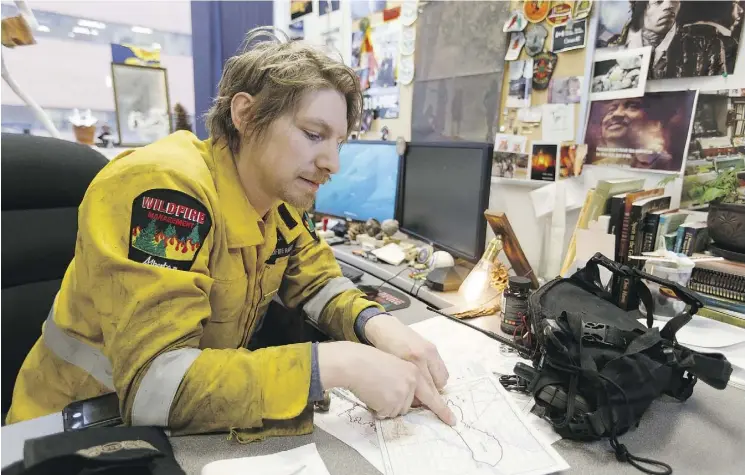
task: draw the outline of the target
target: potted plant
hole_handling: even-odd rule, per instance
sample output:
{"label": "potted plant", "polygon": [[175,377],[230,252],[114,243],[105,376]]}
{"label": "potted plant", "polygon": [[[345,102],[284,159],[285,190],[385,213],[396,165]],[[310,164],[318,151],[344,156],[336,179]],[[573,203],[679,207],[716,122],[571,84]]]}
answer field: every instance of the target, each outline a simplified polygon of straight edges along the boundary
{"label": "potted plant", "polygon": [[708,213],[707,224],[709,235],[718,247],[728,251],[745,254],[745,197],[740,190],[745,173],[732,169],[720,173],[714,181],[701,185],[706,187],[702,196],[711,200]]}

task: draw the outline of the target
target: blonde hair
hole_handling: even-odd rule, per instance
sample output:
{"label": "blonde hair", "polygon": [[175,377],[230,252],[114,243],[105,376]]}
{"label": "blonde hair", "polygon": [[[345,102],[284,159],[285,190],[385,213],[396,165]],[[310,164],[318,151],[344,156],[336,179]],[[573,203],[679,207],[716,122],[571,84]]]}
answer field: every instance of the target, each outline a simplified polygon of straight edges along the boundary
{"label": "blonde hair", "polygon": [[[362,97],[358,78],[352,69],[330,58],[324,53],[307,44],[288,41],[287,36],[271,27],[263,27],[250,30],[239,53],[227,60],[218,87],[218,94],[206,116],[206,127],[215,142],[225,140],[232,153],[237,154],[243,140],[261,137],[263,132],[277,119],[287,113],[295,111],[306,92],[324,89],[333,89],[345,96],[347,109],[347,135],[351,134],[358,125],[362,109]],[[247,117],[243,117],[244,130],[239,132],[234,125],[231,116],[231,101],[238,92],[244,92],[253,96],[254,100]],[[269,39],[253,43],[262,37]],[[280,38],[278,32],[285,38]]]}

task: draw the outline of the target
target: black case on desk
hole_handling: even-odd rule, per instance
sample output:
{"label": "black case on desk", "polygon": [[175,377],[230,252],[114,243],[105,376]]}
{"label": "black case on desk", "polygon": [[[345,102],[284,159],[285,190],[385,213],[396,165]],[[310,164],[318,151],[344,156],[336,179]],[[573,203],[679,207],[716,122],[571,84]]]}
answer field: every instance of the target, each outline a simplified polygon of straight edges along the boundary
{"label": "black case on desk", "polygon": [[185,473],[175,460],[170,442],[162,430],[154,427],[116,427],[114,428],[93,428],[84,430],[60,433],[26,441],[24,447],[24,459],[3,469],[1,475],[45,475],[122,474],[181,475]]}

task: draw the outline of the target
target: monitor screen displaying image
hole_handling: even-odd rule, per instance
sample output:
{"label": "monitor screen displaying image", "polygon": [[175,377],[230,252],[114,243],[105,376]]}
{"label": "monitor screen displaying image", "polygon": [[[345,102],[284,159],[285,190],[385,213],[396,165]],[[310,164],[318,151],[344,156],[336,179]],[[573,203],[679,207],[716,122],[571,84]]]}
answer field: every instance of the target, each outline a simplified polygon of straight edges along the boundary
{"label": "monitor screen displaying image", "polygon": [[321,186],[317,193],[315,205],[316,213],[363,221],[373,218],[381,221],[394,218],[395,214],[399,167],[399,159],[394,142],[375,142],[353,141],[342,145],[340,152],[340,171],[332,177],[331,181]]}

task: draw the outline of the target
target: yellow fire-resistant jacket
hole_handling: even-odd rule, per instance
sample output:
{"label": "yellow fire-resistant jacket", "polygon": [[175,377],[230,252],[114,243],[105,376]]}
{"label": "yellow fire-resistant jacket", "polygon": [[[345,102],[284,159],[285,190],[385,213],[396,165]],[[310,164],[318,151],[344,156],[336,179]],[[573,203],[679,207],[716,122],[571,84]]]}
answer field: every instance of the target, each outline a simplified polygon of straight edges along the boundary
{"label": "yellow fire-resistant jacket", "polygon": [[92,182],[79,209],[79,229],[74,259],[67,270],[43,334],[26,359],[17,380],[7,421],[11,423],[59,411],[71,402],[116,390],[120,400],[120,409],[126,424],[168,426],[175,434],[250,428],[260,435],[307,432],[313,425],[295,423],[307,414],[311,368],[311,344],[300,344],[249,351],[244,348],[275,295],[289,308],[300,308],[333,338],[359,341],[354,330],[355,317],[365,308],[380,306],[367,300],[342,274],[329,246],[318,239],[306,215],[284,203],[272,208],[263,221],[246,199],[230,150],[180,131],[149,146],[119,156],[106,166]]}

